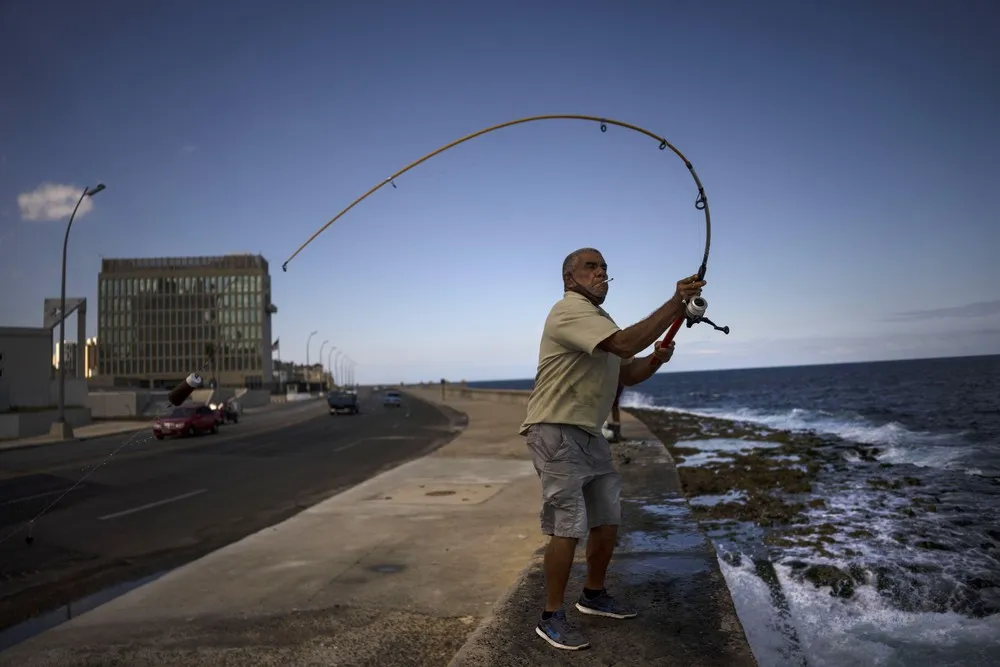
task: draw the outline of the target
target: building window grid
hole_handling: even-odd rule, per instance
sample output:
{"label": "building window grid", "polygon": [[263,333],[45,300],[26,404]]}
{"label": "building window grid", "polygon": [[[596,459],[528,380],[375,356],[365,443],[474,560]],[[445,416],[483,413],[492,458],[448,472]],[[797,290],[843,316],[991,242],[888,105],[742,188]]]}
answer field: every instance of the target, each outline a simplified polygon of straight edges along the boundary
{"label": "building window grid", "polygon": [[[185,374],[202,365],[208,344],[212,343],[216,349],[216,371],[227,372],[253,371],[262,369],[264,289],[266,281],[263,275],[212,276],[179,276],[173,279],[153,278],[102,278],[99,290],[99,327],[104,333],[101,345],[106,353],[98,356],[102,374],[121,375]],[[218,301],[214,307],[208,302],[215,293]],[[134,302],[148,294],[145,303]],[[194,322],[199,315],[202,322]]]}

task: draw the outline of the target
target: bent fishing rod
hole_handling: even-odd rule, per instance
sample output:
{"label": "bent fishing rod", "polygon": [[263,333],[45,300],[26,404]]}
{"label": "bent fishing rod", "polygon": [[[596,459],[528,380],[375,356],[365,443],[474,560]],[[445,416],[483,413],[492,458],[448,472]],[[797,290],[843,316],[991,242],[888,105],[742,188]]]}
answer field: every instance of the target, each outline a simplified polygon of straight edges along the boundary
{"label": "bent fishing rod", "polygon": [[[600,132],[605,133],[610,125],[637,132],[657,141],[659,150],[669,149],[682,160],[695,182],[697,193],[695,208],[704,212],[706,236],[703,256],[697,274],[700,281],[706,274],[711,242],[711,219],[708,201],[704,188],[692,164],[685,155],[665,138],[637,125],[602,117],[583,115],[555,114],[525,117],[494,125],[457,139],[425,155],[394,173],[357,198],[316,231],[282,264],[282,271],[287,272],[288,264],[322,233],[360,203],[386,185],[396,188],[395,180],[407,172],[436,156],[466,142],[495,131],[532,122],[550,120],[576,120],[600,123]],[[660,346],[668,345],[674,338],[682,323],[686,322],[689,328],[698,322],[703,322],[728,335],[728,326],[720,327],[704,316],[709,303],[702,297],[698,296],[686,303],[684,317],[679,317],[671,324]],[[657,363],[654,358],[650,363]]]}

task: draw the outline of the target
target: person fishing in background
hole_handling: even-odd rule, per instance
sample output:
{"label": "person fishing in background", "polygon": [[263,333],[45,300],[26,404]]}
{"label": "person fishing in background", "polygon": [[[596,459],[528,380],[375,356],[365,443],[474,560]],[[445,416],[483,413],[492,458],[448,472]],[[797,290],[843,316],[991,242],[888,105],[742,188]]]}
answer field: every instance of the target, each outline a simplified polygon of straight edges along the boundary
{"label": "person fishing in background", "polygon": [[[550,537],[544,556],[546,603],[534,631],[555,648],[577,650],[590,646],[580,630],[565,616],[564,597],[578,541],[587,537],[587,573],[584,588],[575,605],[581,613],[620,619],[634,618],[638,613],[605,589],[605,576],[616,545],[621,516],[621,478],[614,466],[610,446],[601,429],[622,388],[646,381],[673,353],[673,344],[661,347],[657,342],[675,320],[684,316],[686,301],[700,295],[705,282],[693,276],[678,281],[674,295],[646,319],[622,330],[602,307],[608,292],[607,264],[598,249],[582,248],[565,257],[562,269],[564,296],[552,308],[545,322],[540,343],[537,373],[520,433],[525,436],[541,483],[542,499],[540,518],[542,532]],[[636,360],[635,355],[654,344],[653,354]]]}
{"label": "person fishing in background", "polygon": [[610,443],[616,443],[621,441],[621,427],[620,404],[620,399],[624,389],[624,385],[619,382],[613,405],[611,409],[611,418],[605,422],[605,426],[603,433]]}

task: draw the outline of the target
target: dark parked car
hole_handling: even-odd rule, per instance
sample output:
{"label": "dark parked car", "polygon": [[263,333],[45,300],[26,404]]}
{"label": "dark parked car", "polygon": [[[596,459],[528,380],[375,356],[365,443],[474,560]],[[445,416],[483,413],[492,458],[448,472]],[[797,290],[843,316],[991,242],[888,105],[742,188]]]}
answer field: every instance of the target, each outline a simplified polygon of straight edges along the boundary
{"label": "dark parked car", "polygon": [[155,437],[160,440],[168,436],[193,436],[199,433],[209,432],[214,434],[218,432],[218,426],[216,412],[206,405],[199,406],[182,406],[174,408],[170,414],[156,419],[152,428]]}

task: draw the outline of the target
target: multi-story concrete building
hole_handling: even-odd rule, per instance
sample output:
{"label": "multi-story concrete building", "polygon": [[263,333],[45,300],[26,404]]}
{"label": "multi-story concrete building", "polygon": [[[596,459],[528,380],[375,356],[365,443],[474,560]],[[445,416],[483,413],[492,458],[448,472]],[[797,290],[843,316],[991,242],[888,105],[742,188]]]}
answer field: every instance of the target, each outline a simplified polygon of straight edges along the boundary
{"label": "multi-story concrete building", "polygon": [[98,306],[98,371],[91,384],[158,388],[174,386],[192,372],[201,372],[206,382],[222,387],[270,387],[272,375],[271,316],[278,311],[272,303],[268,263],[262,256],[246,254],[209,257],[104,259],[99,277]]}

